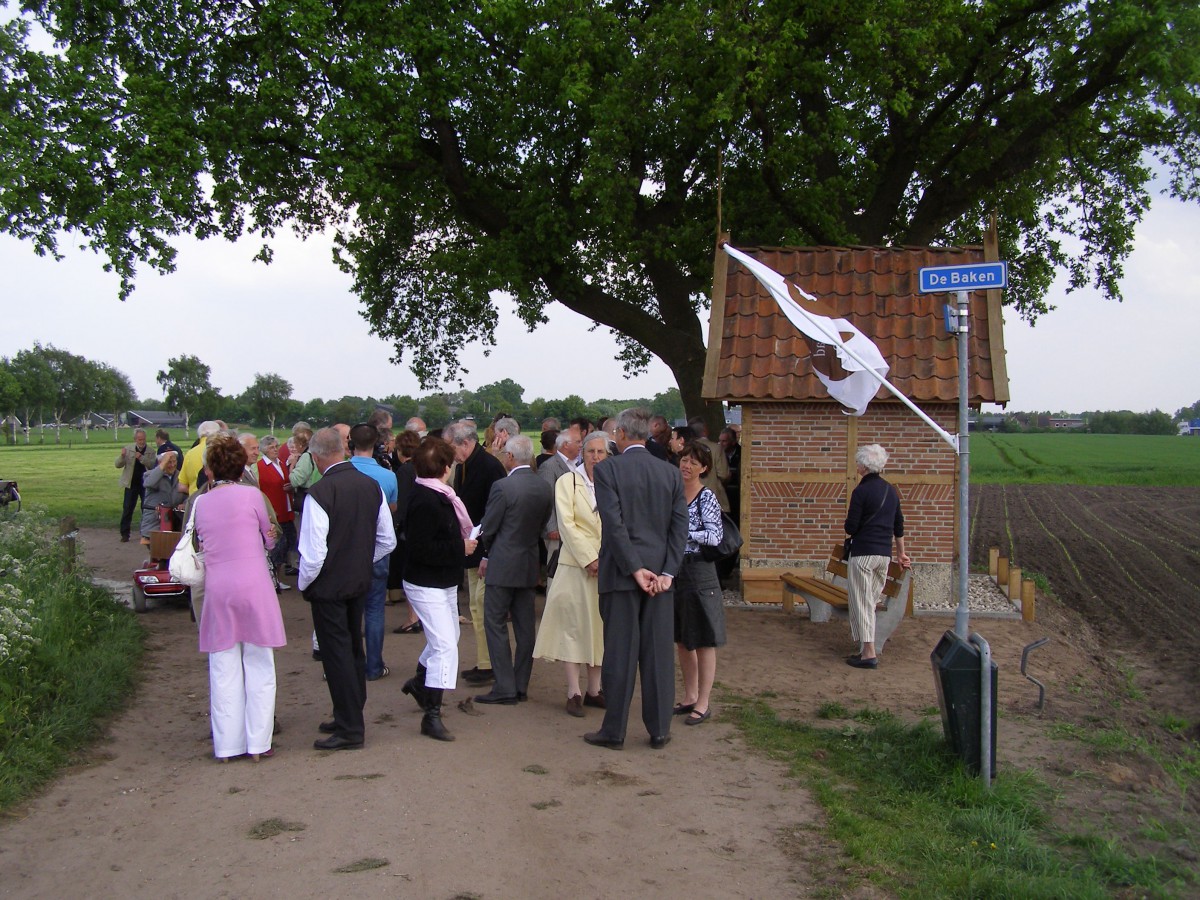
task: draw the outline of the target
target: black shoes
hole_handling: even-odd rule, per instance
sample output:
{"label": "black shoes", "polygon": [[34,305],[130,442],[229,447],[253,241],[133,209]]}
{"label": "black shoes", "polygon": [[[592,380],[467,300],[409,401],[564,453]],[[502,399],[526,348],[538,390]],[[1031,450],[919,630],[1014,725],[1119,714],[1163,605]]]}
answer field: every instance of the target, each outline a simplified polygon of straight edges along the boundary
{"label": "black shoes", "polygon": [[319,732],[326,734],[334,734],[336,731],[336,725],[335,721],[331,720],[329,721],[320,723],[318,727]]}
{"label": "black shoes", "polygon": [[332,751],[345,750],[353,750],[362,748],[365,743],[361,740],[355,741],[333,734],[326,738],[314,741],[314,748],[320,750]]}
{"label": "black shoes", "polygon": [[504,696],[498,695],[493,692],[488,692],[490,693],[474,696],[474,702],[489,705],[517,705],[519,701],[519,696]]}
{"label": "black shoes", "polygon": [[851,657],[846,660],[847,664],[855,668],[870,669],[874,669],[878,668],[878,660],[876,656],[868,659],[864,659],[860,657]]}
{"label": "black shoes", "polygon": [[656,736],[652,736],[649,743],[651,748],[657,750],[664,749],[671,740],[671,735],[667,734],[668,735]]}
{"label": "black shoes", "polygon": [[462,679],[468,684],[477,685],[482,685],[490,683],[494,681],[494,674],[492,669],[481,669],[477,666],[468,670],[464,670],[461,674]]}
{"label": "black shoes", "polygon": [[591,745],[601,747],[612,750],[623,750],[623,740],[619,740],[606,737],[600,732],[592,732],[584,734],[583,738],[585,742]]}

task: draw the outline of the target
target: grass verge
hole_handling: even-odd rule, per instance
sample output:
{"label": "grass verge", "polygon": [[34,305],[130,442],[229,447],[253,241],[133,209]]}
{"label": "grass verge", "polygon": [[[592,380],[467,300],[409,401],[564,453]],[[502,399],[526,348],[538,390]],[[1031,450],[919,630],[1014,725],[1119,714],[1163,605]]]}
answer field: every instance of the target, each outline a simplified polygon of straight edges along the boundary
{"label": "grass verge", "polygon": [[832,705],[823,709],[825,724],[819,727],[781,719],[763,701],[750,701],[733,715],[749,744],[784,762],[826,812],[826,833],[843,848],[844,883],[829,886],[829,896],[842,896],[857,883],[868,882],[904,898],[1101,898],[1133,891],[1135,896],[1166,897],[1187,895],[1196,885],[1193,874],[1152,856],[1136,857],[1124,851],[1115,840],[1058,834],[1049,827],[1047,809],[1054,800],[1048,788],[1031,774],[1002,772],[989,791],[956,760],[931,722],[908,727],[889,714],[865,710],[847,715]]}
{"label": "grass verge", "polygon": [[142,631],[133,613],[114,601],[113,596],[74,571],[65,571],[56,531],[47,517],[23,513],[0,516],[0,810],[7,809],[44,785],[99,733],[102,722],[122,707],[129,694],[142,650]]}

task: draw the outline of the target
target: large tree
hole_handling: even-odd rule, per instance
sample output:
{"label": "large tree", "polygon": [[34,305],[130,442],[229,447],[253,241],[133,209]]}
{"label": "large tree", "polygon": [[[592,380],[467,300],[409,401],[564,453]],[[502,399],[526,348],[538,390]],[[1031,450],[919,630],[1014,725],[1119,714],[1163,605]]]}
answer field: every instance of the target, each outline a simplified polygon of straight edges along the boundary
{"label": "large tree", "polygon": [[36,412],[40,423],[44,423],[44,412],[53,402],[56,391],[54,374],[44,356],[40,347],[35,345],[33,349],[20,351],[12,358],[11,371],[20,383],[20,392],[19,408],[23,415],[25,430],[25,442],[29,444],[33,423],[33,416]]}
{"label": "large tree", "polygon": [[258,421],[268,421],[271,435],[273,435],[277,418],[285,412],[291,399],[293,389],[292,384],[278,374],[270,373],[265,374],[256,373],[254,381],[245,392],[242,398],[253,411]]}
{"label": "large tree", "polygon": [[107,257],[129,291],[138,263],[171,270],[175,234],[260,234],[265,240],[289,223],[303,233],[334,227],[340,264],[350,271],[374,331],[391,340],[426,385],[458,372],[457,352],[467,341],[493,342],[496,291],[507,291],[531,328],[554,301],[613,330],[619,357],[634,371],[653,353],[672,369],[688,412],[698,412],[705,351],[701,319],[710,278],[719,182],[723,170],[725,220],[738,244],[914,244],[978,241],[990,211],[999,216],[1002,254],[1014,264],[1007,301],[1032,318],[1042,311],[1052,275],[1066,269],[1072,286],[1094,283],[1113,297],[1158,163],[1177,197],[1196,199],[1200,166],[1200,7],[1192,0],[996,0],[914,0],[841,4],[771,0],[752,4],[695,0],[620,3],[279,0],[250,4],[225,0],[27,0],[26,6],[61,45],[54,53],[29,52],[19,23],[7,27],[0,67],[0,205],[5,229],[52,253],[63,230],[73,230]]}
{"label": "large tree", "polygon": [[165,392],[165,401],[169,409],[182,411],[185,421],[185,435],[188,434],[191,415],[212,408],[219,400],[219,392],[211,383],[211,368],[194,355],[185,355],[168,360],[168,368],[157,373],[156,379]]}

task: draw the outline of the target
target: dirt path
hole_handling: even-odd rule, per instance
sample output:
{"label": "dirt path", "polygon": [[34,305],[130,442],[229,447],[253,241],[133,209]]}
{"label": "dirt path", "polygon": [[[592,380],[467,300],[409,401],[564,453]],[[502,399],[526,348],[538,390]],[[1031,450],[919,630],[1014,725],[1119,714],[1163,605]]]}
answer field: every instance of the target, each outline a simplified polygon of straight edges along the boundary
{"label": "dirt path", "polygon": [[[587,897],[651,894],[697,898],[807,896],[829,885],[821,879],[841,864],[820,834],[820,811],[780,766],[747,750],[731,724],[674,729],[674,741],[661,753],[647,747],[636,701],[625,751],[618,753],[590,747],[579,738],[599,724],[597,710],[581,721],[566,716],[557,666],[537,664],[528,704],[445,714],[458,740],[446,745],[419,736],[416,706],[399,690],[421,647],[420,637],[390,634],[406,607],[389,607],[385,657],[394,674],[369,686],[367,746],[360,752],[320,753],[310,747],[330,707],[318,664],[310,660],[308,608],[293,590],[283,603],[290,644],[277,653],[279,735],[273,760],[218,765],[211,760],[206,659],[196,651],[194,626],[182,609],[152,609],[142,620],[149,632],[145,678],[127,710],[113,721],[91,764],[73,770],[0,827],[0,896],[301,897],[353,892],[366,896]],[[950,619],[907,619],[887,646],[881,670],[866,673],[841,664],[850,642],[844,621],[819,626],[780,610],[731,609],[717,678],[726,689],[749,696],[765,694],[784,715],[811,718],[822,701],[887,709],[913,719],[937,704],[928,656]],[[1067,628],[1049,612],[1041,623],[974,620],[990,642],[1000,668],[1001,762],[1022,765],[1045,759],[1079,771],[1078,747],[1048,740],[1031,711],[1037,690],[1019,675],[1020,650],[1029,641]],[[1081,638],[1037,659],[1037,674],[1050,688],[1050,713],[1072,716],[1096,703],[1087,690],[1095,649]],[[106,531],[84,530],[81,544],[98,577],[125,583],[143,552]],[[295,829],[262,840],[250,837],[251,828],[274,818]],[[364,859],[387,860],[382,866],[346,875],[334,870]],[[473,665],[473,641],[463,635],[463,668]]]}

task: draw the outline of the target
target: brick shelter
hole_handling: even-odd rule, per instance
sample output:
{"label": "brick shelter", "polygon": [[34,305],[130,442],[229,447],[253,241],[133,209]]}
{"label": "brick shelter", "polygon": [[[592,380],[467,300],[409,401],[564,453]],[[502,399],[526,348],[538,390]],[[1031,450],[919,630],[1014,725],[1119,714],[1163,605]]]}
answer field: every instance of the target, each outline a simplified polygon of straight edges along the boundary
{"label": "brick shelter", "polygon": [[[934,600],[951,596],[956,555],[958,461],[949,443],[882,387],[862,417],[846,416],[812,371],[806,341],[752,274],[717,250],[703,396],[742,406],[741,527],[745,541],[740,562],[744,594],[750,602],[780,602],[783,596],[778,577],[784,570],[812,574],[822,571],[832,545],[841,542],[850,493],[858,482],[853,455],[862,444],[879,443],[891,454],[884,476],[899,489],[905,516],[907,549],[914,562],[914,596]],[[867,247],[739,248],[822,300],[874,341],[890,367],[888,380],[950,434],[958,433],[958,337],[945,331],[942,306],[954,295],[918,293],[919,268],[997,260],[993,230],[985,247],[901,248]],[[982,402],[1004,404],[1009,400],[999,289],[970,293],[969,404],[977,410]]]}

